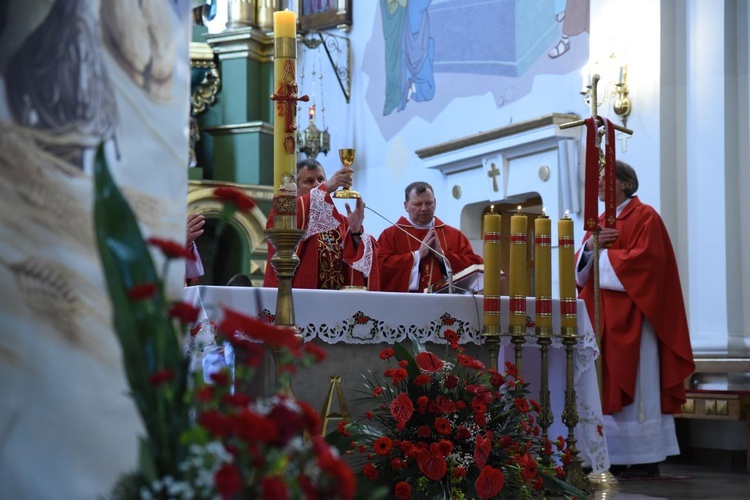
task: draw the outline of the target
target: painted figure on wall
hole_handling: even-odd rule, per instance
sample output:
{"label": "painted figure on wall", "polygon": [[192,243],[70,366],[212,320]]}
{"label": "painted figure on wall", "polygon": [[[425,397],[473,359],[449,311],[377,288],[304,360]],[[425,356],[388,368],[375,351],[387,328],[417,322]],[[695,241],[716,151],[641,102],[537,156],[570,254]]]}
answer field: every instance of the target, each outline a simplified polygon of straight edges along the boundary
{"label": "painted figure on wall", "polygon": [[560,39],[556,45],[548,51],[548,56],[553,59],[561,56],[570,50],[570,37],[576,36],[589,31],[590,15],[590,5],[589,0],[563,0],[557,2],[560,4],[557,9],[556,20],[562,24],[562,34]]}
{"label": "painted figure on wall", "polygon": [[381,0],[381,9],[383,32],[385,43],[386,94],[383,115],[388,115],[395,109],[402,111],[410,99],[419,102],[431,100],[435,93],[435,82],[433,68],[435,45],[434,39],[430,35],[430,23],[428,9],[432,0]]}

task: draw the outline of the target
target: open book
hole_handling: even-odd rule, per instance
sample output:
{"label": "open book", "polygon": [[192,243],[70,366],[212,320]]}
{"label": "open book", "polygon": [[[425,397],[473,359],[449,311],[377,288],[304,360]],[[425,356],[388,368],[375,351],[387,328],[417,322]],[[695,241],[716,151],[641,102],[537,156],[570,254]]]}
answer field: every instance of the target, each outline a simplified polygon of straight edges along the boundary
{"label": "open book", "polygon": [[[475,264],[466,268],[459,272],[454,274],[453,281],[453,293],[458,294],[474,294],[483,292],[484,284],[484,268],[483,264]],[[424,293],[448,293],[449,289],[449,283],[447,277],[433,284],[433,286],[424,289]]]}

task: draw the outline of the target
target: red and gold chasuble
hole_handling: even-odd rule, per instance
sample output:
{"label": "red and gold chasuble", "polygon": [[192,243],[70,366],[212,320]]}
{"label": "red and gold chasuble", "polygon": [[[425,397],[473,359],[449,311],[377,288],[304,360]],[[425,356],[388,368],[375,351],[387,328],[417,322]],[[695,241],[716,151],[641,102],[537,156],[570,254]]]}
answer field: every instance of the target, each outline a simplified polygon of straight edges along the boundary
{"label": "red and gold chasuble", "polygon": [[[378,256],[381,290],[385,291],[408,292],[411,274],[414,263],[414,252],[419,249],[421,240],[425,238],[429,230],[416,228],[403,216],[397,222],[397,227],[390,227],[384,230],[378,240]],[[435,217],[435,232],[445,255],[449,262],[454,273],[458,273],[470,265],[483,263],[482,257],[474,253],[468,238],[457,229],[444,223]],[[431,252],[419,261],[419,292],[444,278],[444,270],[440,258]],[[406,235],[404,231],[414,236],[418,241]]]}

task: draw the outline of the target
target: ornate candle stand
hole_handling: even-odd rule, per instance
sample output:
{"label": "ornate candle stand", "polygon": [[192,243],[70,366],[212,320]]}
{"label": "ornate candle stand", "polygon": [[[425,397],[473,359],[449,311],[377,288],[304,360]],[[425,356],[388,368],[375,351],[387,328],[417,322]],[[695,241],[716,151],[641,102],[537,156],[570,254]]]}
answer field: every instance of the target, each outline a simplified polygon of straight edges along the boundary
{"label": "ornate candle stand", "polygon": [[[270,228],[265,230],[265,235],[276,250],[275,255],[270,260],[278,278],[277,299],[275,313],[275,325],[293,328],[300,344],[302,343],[302,336],[297,332],[292,291],[292,280],[296,269],[300,261],[294,250],[304,235],[304,231],[290,225],[295,223],[296,216],[277,216],[277,223],[279,219],[290,219],[280,223],[278,227]],[[277,349],[272,349],[277,378],[278,374],[278,357],[279,353]],[[286,384],[281,391],[289,396],[293,396],[290,384]]]}
{"label": "ornate candle stand", "polygon": [[[552,342],[551,334],[553,330],[549,327],[536,327],[536,332],[537,342],[541,348],[541,365],[540,369],[541,373],[539,400],[541,410],[538,416],[538,423],[542,430],[542,440],[545,441],[548,436],[548,429],[553,422],[554,418],[551,408],[549,385],[549,368],[548,349]],[[549,466],[551,463],[550,457],[546,454],[541,457],[542,465]]]}
{"label": "ornate candle stand", "polygon": [[511,337],[511,342],[514,346],[515,360],[515,364],[517,368],[519,376],[522,376],[523,352],[523,346],[526,341],[525,335],[526,331],[526,326],[515,325],[509,327],[509,333]]}
{"label": "ornate candle stand", "polygon": [[566,467],[566,480],[571,484],[582,489],[586,489],[590,484],[588,479],[584,474],[582,468],[582,460],[579,455],[576,445],[577,441],[574,430],[579,420],[579,416],[577,410],[577,396],[574,384],[574,348],[578,341],[577,328],[573,327],[568,327],[562,329],[562,342],[565,347],[566,355],[566,379],[565,402],[564,408],[562,416],[562,420],[568,429],[568,436],[566,440],[568,450],[571,456],[571,460]]}
{"label": "ornate candle stand", "polygon": [[488,349],[489,361],[490,368],[494,370],[498,370],[498,366],[499,346],[501,337],[500,328],[499,326],[491,325],[485,325],[483,328],[483,333],[481,334],[484,339]]}

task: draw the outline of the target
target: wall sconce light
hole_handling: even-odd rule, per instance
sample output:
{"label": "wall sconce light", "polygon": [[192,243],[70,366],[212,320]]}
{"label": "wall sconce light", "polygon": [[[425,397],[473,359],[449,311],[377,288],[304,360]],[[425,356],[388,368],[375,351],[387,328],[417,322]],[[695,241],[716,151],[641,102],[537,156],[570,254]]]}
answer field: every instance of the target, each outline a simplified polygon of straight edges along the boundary
{"label": "wall sconce light", "polygon": [[[584,97],[584,101],[593,112],[607,101],[612,101],[613,112],[622,119],[623,127],[627,127],[626,122],[632,108],[632,102],[629,97],[629,88],[627,84],[628,65],[615,66],[611,64],[607,67],[597,62],[583,69],[584,76],[583,87],[581,93]],[[596,82],[602,81],[603,88],[592,91],[592,83],[595,75],[603,75]],[[593,104],[592,99],[595,94],[597,98],[597,102]],[[613,55],[610,60],[616,60]]]}
{"label": "wall sconce light", "polygon": [[616,83],[614,92],[615,96],[613,107],[614,112],[621,118],[624,127],[627,127],[626,121],[629,114],[630,114],[632,103],[628,96],[629,90],[627,84],[627,65],[620,66],[618,83]]}

